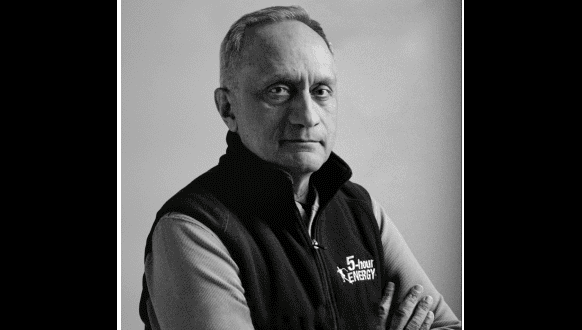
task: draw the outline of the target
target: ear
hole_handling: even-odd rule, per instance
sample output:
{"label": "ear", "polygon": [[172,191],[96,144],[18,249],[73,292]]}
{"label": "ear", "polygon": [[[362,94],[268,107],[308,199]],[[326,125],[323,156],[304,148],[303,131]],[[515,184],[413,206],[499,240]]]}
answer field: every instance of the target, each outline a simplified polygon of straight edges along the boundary
{"label": "ear", "polygon": [[225,88],[217,88],[214,92],[214,96],[215,104],[220,115],[222,119],[225,123],[230,131],[237,132],[237,123],[234,114],[232,113],[231,106],[229,90]]}

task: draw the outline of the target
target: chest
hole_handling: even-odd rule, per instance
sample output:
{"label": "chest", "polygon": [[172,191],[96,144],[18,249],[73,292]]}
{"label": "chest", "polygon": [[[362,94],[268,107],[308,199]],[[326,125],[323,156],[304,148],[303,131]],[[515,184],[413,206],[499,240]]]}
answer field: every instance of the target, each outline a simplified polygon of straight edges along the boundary
{"label": "chest", "polygon": [[263,216],[249,216],[241,221],[251,243],[249,253],[241,253],[241,277],[253,318],[259,328],[272,326],[285,319],[286,328],[292,328],[293,324],[301,328],[318,328],[333,329],[335,324],[340,329],[365,329],[373,324],[383,288],[381,249],[377,225],[369,204],[360,200],[338,199],[332,201],[317,213],[313,221],[310,235],[298,212],[288,212]]}

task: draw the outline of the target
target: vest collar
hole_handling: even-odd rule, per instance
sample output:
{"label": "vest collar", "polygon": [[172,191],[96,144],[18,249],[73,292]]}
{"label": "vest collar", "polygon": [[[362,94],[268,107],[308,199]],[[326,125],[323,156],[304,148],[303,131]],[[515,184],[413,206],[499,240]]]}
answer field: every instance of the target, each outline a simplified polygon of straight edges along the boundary
{"label": "vest collar", "polygon": [[[294,206],[292,176],[282,167],[263,160],[244,146],[238,134],[229,131],[226,137],[227,147],[226,154],[221,157],[219,164],[230,171],[227,175],[231,184],[236,185],[232,180],[239,182],[244,190],[255,199],[267,198],[261,201],[266,202],[271,199],[291,202]],[[320,200],[320,207],[324,207],[340,188],[352,175],[351,168],[338,156],[333,151],[327,160],[318,171],[312,174],[310,181],[318,192]]]}

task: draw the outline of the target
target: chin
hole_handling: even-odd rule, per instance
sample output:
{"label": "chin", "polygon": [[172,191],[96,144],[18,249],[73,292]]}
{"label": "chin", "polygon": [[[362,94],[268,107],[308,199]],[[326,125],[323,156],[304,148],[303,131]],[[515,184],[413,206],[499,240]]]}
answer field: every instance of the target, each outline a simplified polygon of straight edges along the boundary
{"label": "chin", "polygon": [[289,157],[285,157],[278,163],[289,170],[296,173],[312,173],[318,170],[323,164],[327,158],[322,155],[317,154],[305,153],[301,153],[295,154]]}

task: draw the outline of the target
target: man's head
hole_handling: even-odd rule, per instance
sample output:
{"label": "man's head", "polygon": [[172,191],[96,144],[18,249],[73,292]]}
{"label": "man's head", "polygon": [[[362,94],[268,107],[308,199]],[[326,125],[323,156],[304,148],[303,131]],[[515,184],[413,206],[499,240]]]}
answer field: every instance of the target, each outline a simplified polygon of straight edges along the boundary
{"label": "man's head", "polygon": [[310,19],[301,7],[272,7],[244,16],[231,27],[221,46],[221,87],[215,91],[215,101],[219,112],[230,131],[238,133],[244,145],[262,159],[283,166],[295,175],[315,172],[329,158],[335,139],[337,100],[337,90],[335,64],[330,46],[318,23]]}

